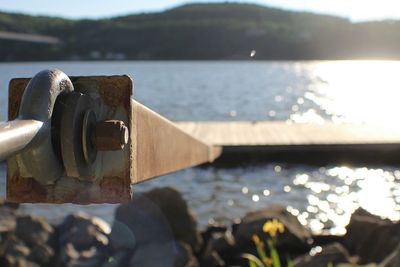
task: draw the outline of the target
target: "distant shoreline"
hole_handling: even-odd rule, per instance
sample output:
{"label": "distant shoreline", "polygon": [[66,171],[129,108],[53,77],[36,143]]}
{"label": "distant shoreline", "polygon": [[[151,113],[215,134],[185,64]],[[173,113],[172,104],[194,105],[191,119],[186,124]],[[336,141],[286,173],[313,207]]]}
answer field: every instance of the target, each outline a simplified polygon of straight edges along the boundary
{"label": "distant shoreline", "polygon": [[293,60],[336,60],[383,59],[389,60],[400,59],[400,21],[371,21],[354,23],[344,18],[327,15],[322,15],[306,12],[296,12],[250,4],[228,3],[216,3],[212,4],[188,4],[161,12],[129,15],[105,19],[89,20],[73,20],[51,17],[38,17],[20,14],[0,12],[0,31],[7,36],[0,40],[0,62],[18,61],[135,60],[245,60],[249,59],[282,61]]}

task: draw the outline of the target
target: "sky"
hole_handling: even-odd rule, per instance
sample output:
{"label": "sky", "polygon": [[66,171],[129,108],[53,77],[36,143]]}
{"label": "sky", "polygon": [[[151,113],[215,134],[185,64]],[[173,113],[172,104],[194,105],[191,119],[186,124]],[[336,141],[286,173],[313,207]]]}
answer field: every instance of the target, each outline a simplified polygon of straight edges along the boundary
{"label": "sky", "polygon": [[[82,18],[99,18],[143,12],[161,11],[170,8],[186,3],[199,2],[224,2],[220,0],[140,0],[66,0],[62,1],[46,0],[0,0],[0,11],[26,13],[36,15],[41,15],[58,16],[75,19]],[[298,11],[308,11],[318,13],[330,14],[349,18],[350,20],[355,21],[381,20],[388,19],[400,19],[400,0],[297,0],[240,0],[234,2],[240,2],[255,3],[275,7]]]}

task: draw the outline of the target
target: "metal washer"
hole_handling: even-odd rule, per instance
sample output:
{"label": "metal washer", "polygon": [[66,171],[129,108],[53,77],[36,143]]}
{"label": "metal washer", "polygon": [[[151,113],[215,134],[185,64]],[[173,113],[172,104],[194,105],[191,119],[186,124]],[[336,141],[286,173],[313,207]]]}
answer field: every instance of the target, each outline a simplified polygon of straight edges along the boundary
{"label": "metal washer", "polygon": [[[75,177],[82,180],[90,181],[95,179],[95,168],[97,151],[91,149],[92,146],[90,142],[90,126],[94,124],[96,119],[95,113],[89,111],[93,105],[93,99],[87,95],[82,94],[77,92],[73,92],[68,95],[61,120],[61,127],[60,136],[62,157],[67,176],[71,177]],[[87,136],[83,138],[83,132]]]}

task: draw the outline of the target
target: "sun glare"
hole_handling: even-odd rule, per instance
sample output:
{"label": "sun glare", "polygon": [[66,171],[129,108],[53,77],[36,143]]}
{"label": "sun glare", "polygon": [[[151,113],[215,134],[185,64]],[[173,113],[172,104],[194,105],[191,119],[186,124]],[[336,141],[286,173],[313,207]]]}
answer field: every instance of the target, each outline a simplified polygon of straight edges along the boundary
{"label": "sun glare", "polygon": [[[400,69],[400,62],[392,61],[329,61],[325,62],[317,62],[307,71],[310,81],[306,92],[304,98],[313,102],[322,109],[333,122],[340,123],[362,123],[375,124],[387,127],[390,127],[398,121],[398,105],[400,97],[400,77],[397,70]],[[311,109],[295,117],[297,122],[320,122],[321,118]]]}

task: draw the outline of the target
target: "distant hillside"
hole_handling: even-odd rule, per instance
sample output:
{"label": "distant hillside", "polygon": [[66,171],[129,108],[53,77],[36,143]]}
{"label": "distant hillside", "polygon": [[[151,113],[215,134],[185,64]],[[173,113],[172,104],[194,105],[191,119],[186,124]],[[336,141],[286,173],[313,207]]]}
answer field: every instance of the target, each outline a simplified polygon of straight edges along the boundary
{"label": "distant hillside", "polygon": [[18,14],[0,13],[0,31],[33,33],[58,37],[63,41],[63,45],[34,44],[0,39],[0,61],[29,60],[72,60],[135,59],[249,59],[251,50],[256,50],[255,59],[341,59],[374,58],[400,59],[400,21],[356,23],[337,17],[298,12],[291,12],[258,5],[246,4],[225,3],[223,4],[193,4],[181,6],[164,12],[132,15],[98,20],[70,20],[46,17],[36,17]]}

